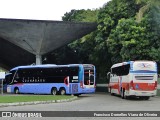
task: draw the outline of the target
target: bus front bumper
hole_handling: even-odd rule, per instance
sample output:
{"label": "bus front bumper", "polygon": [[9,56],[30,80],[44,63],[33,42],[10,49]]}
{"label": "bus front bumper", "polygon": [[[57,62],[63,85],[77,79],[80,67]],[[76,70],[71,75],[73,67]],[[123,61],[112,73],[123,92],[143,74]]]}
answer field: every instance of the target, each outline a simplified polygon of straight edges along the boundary
{"label": "bus front bumper", "polygon": [[97,89],[93,88],[84,88],[83,90],[82,88],[82,93],[88,94],[91,93],[95,93],[95,90]]}

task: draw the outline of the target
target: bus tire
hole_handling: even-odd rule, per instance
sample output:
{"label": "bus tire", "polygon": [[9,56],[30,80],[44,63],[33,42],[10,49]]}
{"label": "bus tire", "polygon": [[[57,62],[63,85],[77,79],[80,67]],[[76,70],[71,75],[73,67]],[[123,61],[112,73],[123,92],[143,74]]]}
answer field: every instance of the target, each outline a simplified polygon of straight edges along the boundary
{"label": "bus tire", "polygon": [[51,90],[51,95],[56,95],[57,93],[57,88],[55,87],[54,86]]}
{"label": "bus tire", "polygon": [[150,97],[148,96],[146,96],[142,98],[145,100],[149,100]]}
{"label": "bus tire", "polygon": [[108,87],[108,93],[111,93],[111,89],[112,88]]}
{"label": "bus tire", "polygon": [[113,93],[112,92],[111,86],[109,89],[110,89],[109,92],[110,90],[110,95],[113,96],[115,94]]}
{"label": "bus tire", "polygon": [[14,88],[14,93],[17,94],[19,94],[19,88],[17,87]]}
{"label": "bus tire", "polygon": [[121,89],[121,98],[124,99],[125,97],[125,89]]}
{"label": "bus tire", "polygon": [[66,92],[65,88],[60,88],[59,92],[61,96],[62,95],[65,95],[66,93]]}
{"label": "bus tire", "polygon": [[82,94],[73,94],[78,97]]}

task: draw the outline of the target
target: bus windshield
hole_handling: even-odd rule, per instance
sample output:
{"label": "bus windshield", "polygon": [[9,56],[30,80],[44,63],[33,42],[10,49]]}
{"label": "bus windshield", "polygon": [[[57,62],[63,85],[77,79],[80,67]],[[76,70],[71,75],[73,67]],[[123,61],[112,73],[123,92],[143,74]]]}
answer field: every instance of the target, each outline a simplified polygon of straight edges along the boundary
{"label": "bus windshield", "polygon": [[129,73],[130,68],[130,64],[125,64],[127,65],[118,66],[111,69],[112,74],[118,76],[122,76],[130,74]]}
{"label": "bus windshield", "polygon": [[87,66],[85,67],[84,68],[84,85],[93,85],[94,83],[94,67],[92,66]]}

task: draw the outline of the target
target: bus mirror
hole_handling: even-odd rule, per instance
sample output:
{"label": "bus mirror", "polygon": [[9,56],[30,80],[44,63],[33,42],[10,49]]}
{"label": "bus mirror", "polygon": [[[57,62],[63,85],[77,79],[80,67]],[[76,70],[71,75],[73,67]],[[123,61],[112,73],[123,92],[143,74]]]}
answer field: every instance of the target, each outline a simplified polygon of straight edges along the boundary
{"label": "bus mirror", "polygon": [[17,74],[16,73],[15,79],[19,79],[19,75]]}
{"label": "bus mirror", "polygon": [[108,72],[107,75],[107,79],[110,79],[110,74],[112,73]]}

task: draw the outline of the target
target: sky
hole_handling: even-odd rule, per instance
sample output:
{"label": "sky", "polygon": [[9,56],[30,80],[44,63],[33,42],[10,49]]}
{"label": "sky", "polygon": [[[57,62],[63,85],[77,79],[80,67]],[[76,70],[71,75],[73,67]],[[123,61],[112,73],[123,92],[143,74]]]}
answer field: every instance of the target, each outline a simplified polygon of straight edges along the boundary
{"label": "sky", "polygon": [[102,7],[102,6],[110,0],[0,0],[0,18],[8,18],[23,19],[27,19],[46,20],[61,20],[63,15],[67,12],[69,12],[73,9],[79,10],[80,9],[94,9]]}

